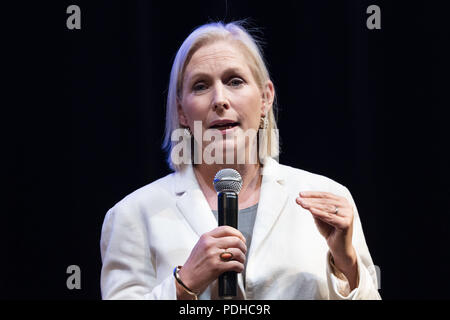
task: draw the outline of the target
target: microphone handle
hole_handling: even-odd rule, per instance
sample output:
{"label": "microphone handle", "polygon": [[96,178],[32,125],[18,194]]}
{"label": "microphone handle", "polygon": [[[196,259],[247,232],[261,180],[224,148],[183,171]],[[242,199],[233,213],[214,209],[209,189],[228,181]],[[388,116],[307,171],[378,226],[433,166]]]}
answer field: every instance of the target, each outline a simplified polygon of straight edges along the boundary
{"label": "microphone handle", "polygon": [[[235,192],[229,191],[223,191],[218,194],[218,226],[227,225],[238,229],[238,196]],[[219,276],[218,280],[219,288],[219,296],[225,298],[229,298],[237,296],[237,273],[234,271],[228,271]]]}

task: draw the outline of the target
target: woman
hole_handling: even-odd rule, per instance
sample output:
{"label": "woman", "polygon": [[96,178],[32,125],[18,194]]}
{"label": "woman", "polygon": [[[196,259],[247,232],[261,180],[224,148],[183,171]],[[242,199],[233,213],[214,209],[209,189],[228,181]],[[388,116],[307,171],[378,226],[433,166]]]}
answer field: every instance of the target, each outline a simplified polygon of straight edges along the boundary
{"label": "woman", "polygon": [[[345,187],[325,177],[283,165],[274,160],[278,155],[277,128],[273,111],[275,91],[257,44],[239,22],[225,24],[213,23],[202,26],[192,32],[179,49],[172,68],[168,93],[165,144],[169,154],[168,163],[175,172],[132,193],[108,211],[102,230],[101,249],[103,264],[101,278],[102,295],[104,299],[218,299],[217,279],[224,271],[238,272],[238,299],[379,299],[374,269],[353,199]],[[239,230],[228,226],[217,227],[217,194],[212,184],[215,174],[223,168],[233,168],[242,175],[243,184],[239,196]],[[253,134],[261,129],[262,135]]]}

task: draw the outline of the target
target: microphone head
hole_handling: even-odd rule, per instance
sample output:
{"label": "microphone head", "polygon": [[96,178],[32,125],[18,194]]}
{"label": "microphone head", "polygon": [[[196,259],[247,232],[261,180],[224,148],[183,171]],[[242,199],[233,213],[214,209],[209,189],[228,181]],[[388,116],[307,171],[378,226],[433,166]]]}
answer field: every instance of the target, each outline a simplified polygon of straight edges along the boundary
{"label": "microphone head", "polygon": [[230,168],[226,168],[221,170],[216,173],[213,184],[216,192],[231,191],[239,194],[242,187],[242,178],[238,171]]}

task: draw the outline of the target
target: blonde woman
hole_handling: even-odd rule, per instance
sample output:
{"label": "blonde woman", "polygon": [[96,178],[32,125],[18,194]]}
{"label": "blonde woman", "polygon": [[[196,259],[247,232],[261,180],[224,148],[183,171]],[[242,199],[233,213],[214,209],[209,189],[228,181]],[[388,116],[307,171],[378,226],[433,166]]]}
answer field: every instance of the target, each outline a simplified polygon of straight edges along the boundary
{"label": "blonde woman", "polygon": [[[240,22],[224,24],[219,22],[200,26],[187,37],[179,49],[171,71],[167,102],[165,145],[168,155],[168,162],[174,172],[130,194],[108,211],[102,228],[101,251],[103,264],[101,276],[102,298],[110,299],[218,299],[217,279],[224,271],[238,272],[238,299],[379,299],[375,270],[364,237],[360,220],[350,192],[343,186],[325,177],[280,164],[276,161],[279,151],[277,128],[274,115],[275,91],[258,44]],[[227,226],[217,227],[217,194],[212,184],[215,174],[223,168],[233,168],[242,175],[243,184],[239,196],[239,218],[238,229]]]}

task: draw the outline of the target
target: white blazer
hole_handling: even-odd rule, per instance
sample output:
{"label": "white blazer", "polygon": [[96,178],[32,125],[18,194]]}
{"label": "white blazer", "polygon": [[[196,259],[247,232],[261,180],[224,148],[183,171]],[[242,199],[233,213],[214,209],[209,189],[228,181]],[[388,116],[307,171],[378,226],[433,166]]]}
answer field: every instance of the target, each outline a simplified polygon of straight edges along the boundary
{"label": "white blazer", "polygon": [[[242,275],[238,274],[238,299],[380,299],[377,289],[376,273],[365,240],[359,217],[350,192],[345,187],[326,177],[280,164],[269,157],[265,162],[259,203],[247,262],[245,290]],[[103,265],[101,272],[101,289],[103,299],[176,299],[176,287],[172,272],[175,266],[184,264],[201,235],[217,227],[217,222],[196,180],[192,166],[187,166],[183,171],[170,174],[135,191],[123,199],[107,212],[103,225],[100,244]],[[310,213],[295,202],[300,191],[325,191],[346,197],[354,206],[354,220],[353,243],[357,253],[359,280],[358,286],[351,293],[346,279],[335,276],[329,263],[329,251],[325,240],[319,232]],[[198,299],[217,299],[217,279],[200,295]]]}

